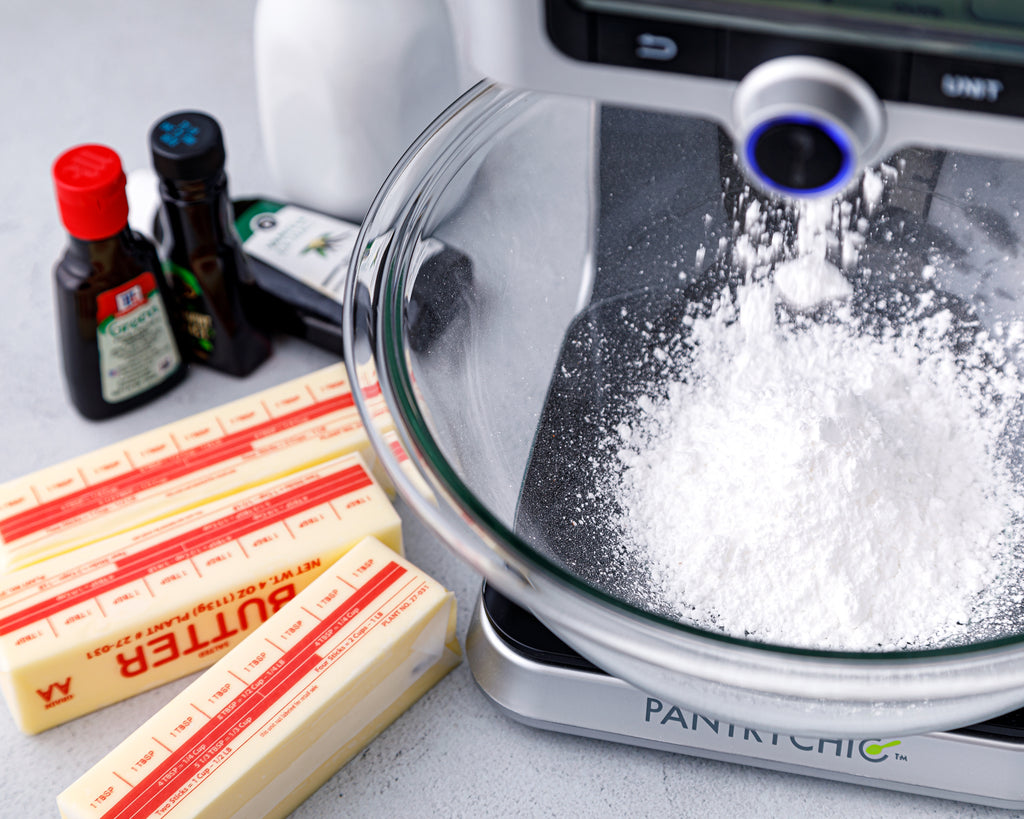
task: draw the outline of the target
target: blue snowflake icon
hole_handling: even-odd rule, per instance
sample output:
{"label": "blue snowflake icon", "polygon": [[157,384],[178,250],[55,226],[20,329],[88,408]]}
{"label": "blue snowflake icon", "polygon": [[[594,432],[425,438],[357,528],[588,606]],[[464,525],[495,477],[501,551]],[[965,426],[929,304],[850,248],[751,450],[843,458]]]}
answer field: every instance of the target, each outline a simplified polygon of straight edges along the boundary
{"label": "blue snowflake icon", "polygon": [[196,144],[200,129],[186,119],[178,122],[164,121],[159,127],[162,132],[159,137],[160,141],[172,148],[181,145],[191,146]]}

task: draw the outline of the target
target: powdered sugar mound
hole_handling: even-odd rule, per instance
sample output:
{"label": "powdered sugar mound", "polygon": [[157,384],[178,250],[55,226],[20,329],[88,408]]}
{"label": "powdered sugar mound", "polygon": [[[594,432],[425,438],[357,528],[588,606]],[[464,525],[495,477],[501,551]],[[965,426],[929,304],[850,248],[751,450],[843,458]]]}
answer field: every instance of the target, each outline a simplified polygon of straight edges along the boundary
{"label": "powdered sugar mound", "polygon": [[1002,349],[982,333],[967,352],[951,344],[953,317],[945,310],[910,321],[900,330],[868,332],[854,320],[801,321],[776,317],[777,291],[770,280],[725,291],[710,315],[692,321],[686,376],[670,385],[665,396],[640,400],[633,417],[617,429],[620,470],[614,489],[625,547],[648,566],[657,603],[700,627],[785,645],[838,650],[870,650],[933,646],[962,638],[966,624],[993,605],[1015,541],[1024,500],[998,448],[1021,389]]}
{"label": "powdered sugar mound", "polygon": [[797,309],[806,310],[812,309],[827,301],[848,299],[854,291],[848,281],[834,265],[807,254],[782,263],[776,267],[774,277],[776,288],[787,302]]}

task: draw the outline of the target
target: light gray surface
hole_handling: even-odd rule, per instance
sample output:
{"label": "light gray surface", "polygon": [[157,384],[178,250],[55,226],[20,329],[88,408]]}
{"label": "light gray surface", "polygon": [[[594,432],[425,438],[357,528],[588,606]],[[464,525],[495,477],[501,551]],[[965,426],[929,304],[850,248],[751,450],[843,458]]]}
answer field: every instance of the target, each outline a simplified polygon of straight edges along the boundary
{"label": "light gray surface", "polygon": [[[80,419],[65,399],[56,352],[50,272],[64,241],[53,201],[48,165],[62,149],[82,141],[102,141],[120,151],[127,169],[146,165],[146,132],[157,116],[179,107],[200,107],[219,117],[226,134],[233,192],[275,194],[261,154],[253,81],[251,43],[252,0],[165,3],[5,1],[0,9],[0,102],[5,115],[0,162],[3,196],[0,213],[4,255],[0,265],[0,344],[3,352],[0,385],[0,480],[7,479],[324,366],[330,356],[296,341],[280,340],[274,358],[249,379],[237,380],[195,367],[184,385],[158,402],[112,422],[92,423]],[[407,815],[473,816],[630,815],[725,817],[746,816],[1010,816],[1006,812],[768,772],[527,729],[500,716],[476,688],[464,663],[301,807],[296,817]],[[54,796],[188,683],[187,678],[33,737],[20,736],[5,709],[0,712],[0,817],[26,818],[56,815]],[[409,557],[456,592],[460,603],[459,634],[464,638],[479,579],[407,515],[406,540]]]}

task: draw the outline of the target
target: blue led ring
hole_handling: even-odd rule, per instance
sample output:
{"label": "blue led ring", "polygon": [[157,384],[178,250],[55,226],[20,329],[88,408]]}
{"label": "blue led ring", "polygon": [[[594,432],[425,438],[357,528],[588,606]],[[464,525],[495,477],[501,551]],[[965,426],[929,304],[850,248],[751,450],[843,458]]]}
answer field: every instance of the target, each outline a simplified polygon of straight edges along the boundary
{"label": "blue led ring", "polygon": [[[808,197],[831,193],[840,190],[846,186],[852,178],[855,168],[855,149],[847,134],[833,123],[826,120],[820,120],[810,115],[796,114],[768,119],[758,124],[748,135],[745,147],[745,155],[748,166],[758,179],[773,190],[789,195]],[[807,126],[819,129],[829,137],[840,151],[841,157],[840,168],[831,181],[815,188],[792,188],[778,183],[766,175],[755,157],[755,149],[760,139],[767,130],[780,125],[796,125]]]}

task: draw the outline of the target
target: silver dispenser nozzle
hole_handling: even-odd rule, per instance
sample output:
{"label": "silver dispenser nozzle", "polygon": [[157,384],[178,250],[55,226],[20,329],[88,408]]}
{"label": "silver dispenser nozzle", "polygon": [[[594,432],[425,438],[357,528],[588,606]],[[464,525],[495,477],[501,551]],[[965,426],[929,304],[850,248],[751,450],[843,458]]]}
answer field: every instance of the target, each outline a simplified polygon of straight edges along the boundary
{"label": "silver dispenser nozzle", "polygon": [[771,193],[796,198],[831,197],[845,190],[871,161],[882,142],[885,128],[885,113],[881,102],[866,82],[850,70],[829,61],[811,57],[796,56],[773,59],[755,68],[739,83],[734,96],[732,126],[742,166],[753,183]]}

